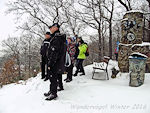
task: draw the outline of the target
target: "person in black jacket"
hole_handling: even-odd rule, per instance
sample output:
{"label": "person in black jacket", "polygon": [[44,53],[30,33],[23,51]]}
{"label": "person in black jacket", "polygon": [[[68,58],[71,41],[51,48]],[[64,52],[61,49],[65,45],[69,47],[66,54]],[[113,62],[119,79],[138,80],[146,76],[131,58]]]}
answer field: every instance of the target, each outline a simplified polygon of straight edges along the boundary
{"label": "person in black jacket", "polygon": [[59,26],[60,27],[58,23],[54,23],[50,28],[51,37],[50,41],[50,45],[48,49],[48,55],[47,53],[48,63],[48,74],[50,77],[50,90],[49,92],[44,94],[47,98],[45,99],[48,100],[52,100],[57,98],[57,88],[58,84],[57,79],[58,81],[60,74],[62,77],[62,73],[64,73],[65,65],[65,51],[64,44],[66,41],[65,36],[60,34],[59,30]]}
{"label": "person in black jacket", "polygon": [[[41,70],[42,72],[41,77],[42,75],[41,79],[46,79],[44,81],[48,80],[47,72],[45,75],[45,67],[47,67],[47,56],[46,55],[48,47],[50,43],[50,39],[51,35],[50,37],[50,32],[46,32],[44,41],[43,42],[40,50],[41,58]],[[47,70],[46,69],[46,71],[47,71]]]}
{"label": "person in black jacket", "polygon": [[75,67],[76,65],[76,69],[77,67],[79,68],[78,72],[81,72],[82,68],[81,70],[80,67],[78,67],[78,63],[79,63],[77,58],[79,54],[79,50],[78,46],[79,48],[79,43],[82,39],[82,37],[80,37],[76,36],[76,52],[74,56],[76,61],[75,65],[76,63]]}

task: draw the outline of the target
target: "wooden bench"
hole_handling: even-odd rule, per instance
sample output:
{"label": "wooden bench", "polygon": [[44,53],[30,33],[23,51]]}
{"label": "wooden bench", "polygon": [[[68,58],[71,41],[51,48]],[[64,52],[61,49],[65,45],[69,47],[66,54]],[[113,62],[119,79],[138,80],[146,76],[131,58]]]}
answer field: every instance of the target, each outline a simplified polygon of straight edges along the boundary
{"label": "wooden bench", "polygon": [[103,80],[101,79],[94,78],[95,74],[95,71],[98,70],[103,70],[106,74],[106,80],[109,80],[108,71],[108,65],[110,58],[106,56],[105,56],[103,60],[104,61],[100,63],[94,62],[93,65],[94,65],[93,68],[93,74],[92,79],[99,80]]}

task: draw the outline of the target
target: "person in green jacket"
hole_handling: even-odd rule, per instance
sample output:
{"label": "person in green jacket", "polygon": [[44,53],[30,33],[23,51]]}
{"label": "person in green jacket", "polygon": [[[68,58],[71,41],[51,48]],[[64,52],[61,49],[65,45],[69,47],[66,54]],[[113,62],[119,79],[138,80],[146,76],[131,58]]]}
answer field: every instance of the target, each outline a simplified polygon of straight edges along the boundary
{"label": "person in green jacket", "polygon": [[77,69],[74,75],[75,76],[77,76],[79,71],[79,68],[81,73],[82,73],[81,76],[86,74],[85,73],[83,66],[83,62],[86,58],[85,52],[86,53],[88,47],[87,44],[86,45],[82,39],[79,41],[79,48],[78,46],[79,52],[77,59]]}

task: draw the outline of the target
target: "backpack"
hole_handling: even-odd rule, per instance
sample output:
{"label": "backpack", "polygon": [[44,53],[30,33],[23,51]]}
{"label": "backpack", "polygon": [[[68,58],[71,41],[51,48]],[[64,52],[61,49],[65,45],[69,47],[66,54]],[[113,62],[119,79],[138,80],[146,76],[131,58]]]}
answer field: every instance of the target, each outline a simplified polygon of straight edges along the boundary
{"label": "backpack", "polygon": [[87,49],[85,55],[86,56],[88,57],[89,55],[89,50],[88,45],[89,44],[85,43],[87,45]]}

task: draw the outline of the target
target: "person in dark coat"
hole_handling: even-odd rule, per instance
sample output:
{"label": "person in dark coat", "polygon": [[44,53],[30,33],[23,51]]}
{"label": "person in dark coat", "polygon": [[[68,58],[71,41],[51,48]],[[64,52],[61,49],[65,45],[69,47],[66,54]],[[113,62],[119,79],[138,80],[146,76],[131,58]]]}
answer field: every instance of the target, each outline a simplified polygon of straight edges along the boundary
{"label": "person in dark coat", "polygon": [[71,63],[72,64],[68,67],[67,68],[67,78],[64,80],[67,82],[71,82],[72,81],[73,69],[75,61],[75,57],[74,56],[76,52],[76,48],[75,43],[73,39],[73,38],[70,37],[66,40],[68,41],[67,50],[68,53],[70,57]]}
{"label": "person in dark coat", "polygon": [[75,55],[74,56],[76,61],[79,54],[79,47],[78,49],[79,45],[79,41],[83,38],[79,37],[76,37],[76,46],[75,44],[76,50]]}
{"label": "person in dark coat", "polygon": [[50,39],[51,35],[50,37],[50,32],[46,32],[45,36],[45,40],[43,42],[41,46],[40,52],[41,56],[41,70],[42,72],[41,77],[42,75],[41,79],[46,79],[44,81],[48,80],[47,69],[46,70],[46,75],[45,72],[45,67],[47,67],[47,56],[46,55],[48,47],[50,43]]}
{"label": "person in dark coat", "polygon": [[64,66],[65,64],[65,50],[64,46],[65,40],[66,40],[64,35],[60,34],[59,30],[59,26],[60,27],[58,23],[54,23],[50,28],[49,26],[51,35],[50,45],[48,49],[48,55],[47,53],[48,63],[48,74],[50,77],[50,90],[49,92],[44,94],[47,98],[45,99],[48,100],[52,100],[57,98],[57,90],[58,82],[57,82],[59,75],[63,73],[65,68]]}
{"label": "person in dark coat", "polygon": [[119,41],[117,41],[116,45],[115,52],[114,52],[116,57],[116,61],[118,61],[118,57],[119,47]]}
{"label": "person in dark coat", "polygon": [[81,72],[82,68],[81,70],[80,67],[78,67],[78,63],[79,63],[78,59],[79,51],[79,43],[82,39],[82,37],[78,37],[76,34],[76,52],[74,56],[75,58],[75,64],[76,68],[79,68],[78,71],[79,72]]}
{"label": "person in dark coat", "polygon": [[59,64],[60,62],[59,69],[60,69],[62,70],[58,71],[58,81],[57,79],[58,84],[57,91],[61,91],[64,90],[63,86],[62,77],[62,73],[63,75],[66,69],[65,68],[65,64],[66,54],[67,48],[66,39],[66,35],[62,35],[61,40],[63,44],[64,45],[60,47],[62,48],[61,51],[61,58]]}

